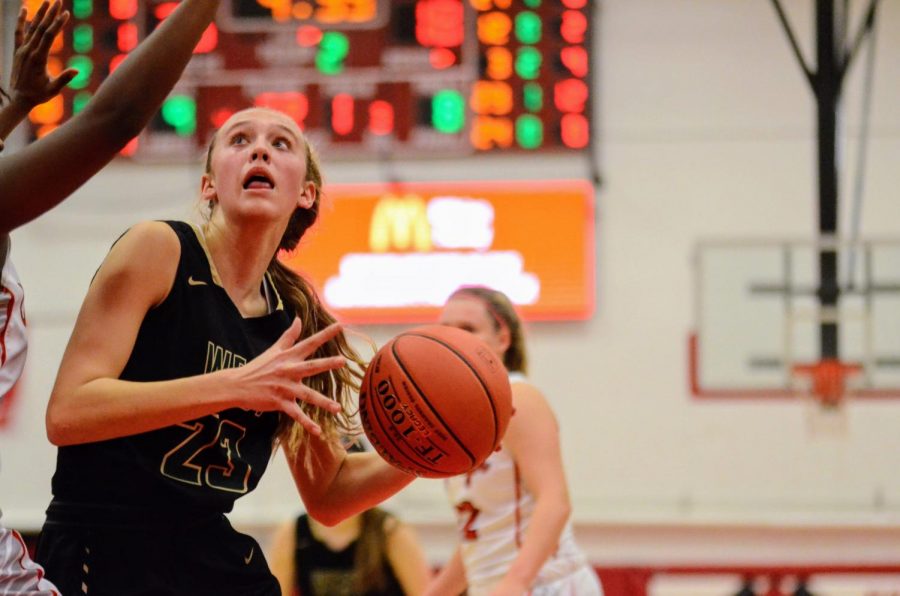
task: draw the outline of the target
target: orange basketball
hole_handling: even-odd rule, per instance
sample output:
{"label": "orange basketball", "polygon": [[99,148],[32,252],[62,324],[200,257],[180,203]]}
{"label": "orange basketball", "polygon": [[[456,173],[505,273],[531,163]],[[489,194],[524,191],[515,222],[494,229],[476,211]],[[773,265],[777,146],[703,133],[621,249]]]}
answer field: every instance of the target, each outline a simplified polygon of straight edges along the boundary
{"label": "orange basketball", "polygon": [[499,445],[512,414],[511,391],[507,373],[499,357],[471,333],[447,326],[429,325],[403,332],[386,343],[376,354],[366,371],[360,394],[360,414],[366,436],[381,456],[396,467],[419,476],[441,478],[465,473],[480,465]]}

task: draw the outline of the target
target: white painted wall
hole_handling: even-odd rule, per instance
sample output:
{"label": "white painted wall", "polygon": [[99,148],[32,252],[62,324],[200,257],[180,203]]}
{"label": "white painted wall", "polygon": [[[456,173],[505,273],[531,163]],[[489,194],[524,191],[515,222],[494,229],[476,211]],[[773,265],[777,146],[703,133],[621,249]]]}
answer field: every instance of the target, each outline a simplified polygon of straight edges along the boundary
{"label": "white painted wall", "polygon": [[[900,401],[848,403],[838,431],[822,431],[823,419],[802,402],[697,402],[688,390],[686,340],[692,324],[692,249],[699,239],[812,237],[816,228],[814,105],[770,3],[763,0],[603,0],[597,9],[599,85],[595,90],[600,161],[605,183],[598,193],[597,314],[585,323],[533,324],[529,329],[534,381],[548,393],[558,415],[577,522],[598,561],[665,559],[658,544],[671,544],[671,557],[704,559],[721,552],[746,553],[750,544],[737,528],[766,527],[800,552],[817,543],[824,558],[900,559]],[[39,526],[48,500],[55,453],[44,437],[42,412],[74,318],[90,278],[111,243],[131,222],[148,218],[189,217],[198,186],[199,168],[114,164],[55,211],[13,233],[14,258],[28,292],[31,351],[15,427],[0,434],[3,470],[0,491],[5,523],[27,529]],[[900,236],[897,189],[900,178],[900,1],[881,2],[863,236]],[[398,163],[395,172],[406,180],[571,177],[587,174],[582,158],[534,157]],[[404,516],[420,525],[436,561],[447,553],[449,515],[439,481],[421,480],[393,500]],[[237,522],[258,531],[300,509],[298,498],[279,458],[257,492],[243,499],[233,515]],[[848,191],[858,129],[862,60],[845,83],[843,188]],[[332,182],[363,182],[382,179],[378,164],[329,163],[325,171]],[[784,2],[807,55],[812,55],[811,2]],[[380,341],[399,331],[398,326],[365,329]],[[705,536],[706,527],[727,529]],[[857,14],[864,2],[850,0]]]}

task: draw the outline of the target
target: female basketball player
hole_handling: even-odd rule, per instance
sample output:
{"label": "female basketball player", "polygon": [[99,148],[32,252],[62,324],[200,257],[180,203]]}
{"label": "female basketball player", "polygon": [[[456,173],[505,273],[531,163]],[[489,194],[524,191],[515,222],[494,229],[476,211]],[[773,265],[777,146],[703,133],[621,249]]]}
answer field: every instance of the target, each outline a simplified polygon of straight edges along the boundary
{"label": "female basketball player", "polygon": [[337,437],[349,429],[348,400],[362,377],[362,362],[305,281],[276,260],[279,250],[292,250],[318,215],[322,182],[318,161],[296,123],[281,112],[255,108],[235,113],[214,136],[201,182],[201,198],[209,207],[208,222],[197,227],[181,222],[145,222],[132,227],[113,247],[92,281],[63,358],[47,412],[48,436],[60,448],[52,488],[54,494],[36,556],[62,590],[92,594],[217,595],[281,595],[256,541],[232,529],[225,516],[237,498],[253,490],[269,462],[275,441],[281,442],[308,514],[329,525],[381,502],[413,480],[372,453],[347,454]]}
{"label": "female basketball player", "polygon": [[561,455],[557,421],[541,391],[526,381],[527,360],[521,321],[507,297],[499,291],[478,287],[456,290],[447,301],[440,316],[440,323],[469,331],[485,342],[501,357],[510,375],[515,410],[500,449],[489,457],[481,467],[466,475],[448,479],[445,483],[448,495],[457,512],[461,532],[460,543],[453,556],[429,588],[429,595],[458,594],[466,590],[469,596],[531,595],[544,596],[567,594],[589,596],[603,594],[598,581],[574,539],[569,520],[571,508]]}
{"label": "female basketball player", "polygon": [[274,540],[269,559],[273,571],[282,586],[282,596],[417,596],[422,595],[432,575],[426,557],[417,539],[412,527],[381,507],[374,507],[344,520],[335,526],[324,526],[304,513],[280,527]]}
{"label": "female basketball player", "polygon": [[[413,528],[391,513],[378,506],[349,517],[334,526],[325,526],[304,513],[281,525],[273,538],[269,559],[272,571],[280,583],[283,596],[419,596],[424,592],[432,575],[425,553],[417,538]],[[360,441],[348,446],[348,452],[365,452],[365,445]]]}
{"label": "female basketball player", "polygon": [[[219,0],[187,0],[102,84],[84,110],[50,134],[0,161],[0,348],[0,399],[10,391],[23,370],[26,350],[22,288],[10,259],[10,232],[54,207],[103,167],[151,118],[180,75],[201,35],[214,16]],[[0,111],[0,142],[37,105],[55,96],[76,73],[69,69],[54,77],[47,73],[48,54],[53,40],[69,17],[58,0],[41,4],[30,24],[26,22],[24,11],[20,11],[15,37],[16,43],[10,89],[9,101]],[[0,526],[0,594],[57,594],[56,589],[43,578],[43,571],[30,560],[19,535]]]}

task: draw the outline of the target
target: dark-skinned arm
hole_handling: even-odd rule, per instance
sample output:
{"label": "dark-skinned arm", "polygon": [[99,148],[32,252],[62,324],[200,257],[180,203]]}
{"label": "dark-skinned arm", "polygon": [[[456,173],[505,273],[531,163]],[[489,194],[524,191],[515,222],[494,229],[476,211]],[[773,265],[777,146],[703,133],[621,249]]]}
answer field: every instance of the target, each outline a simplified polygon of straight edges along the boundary
{"label": "dark-skinned arm", "polygon": [[[83,110],[51,133],[20,150],[0,160],[0,236],[32,220],[61,202],[104,166],[133,138],[145,127],[179,78],[202,34],[212,21],[220,0],[184,0],[170,16],[128,56],[126,60],[105,80]],[[36,50],[42,55],[48,53],[52,38],[44,35],[43,27],[49,28],[52,20],[43,19],[34,35],[40,41]],[[60,7],[55,3],[47,13],[59,14]]]}

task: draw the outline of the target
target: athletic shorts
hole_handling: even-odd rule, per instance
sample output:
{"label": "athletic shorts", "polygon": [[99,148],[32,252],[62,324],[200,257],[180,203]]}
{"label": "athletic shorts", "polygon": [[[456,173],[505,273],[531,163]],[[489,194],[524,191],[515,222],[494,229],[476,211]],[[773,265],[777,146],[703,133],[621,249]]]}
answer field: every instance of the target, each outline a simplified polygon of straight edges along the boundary
{"label": "athletic shorts", "polygon": [[57,585],[64,596],[236,596],[281,596],[279,584],[268,568],[262,550],[256,540],[235,530],[224,515],[207,513],[199,519],[181,519],[179,523],[128,524],[119,522],[109,525],[89,524],[75,521],[71,515],[55,515],[52,504],[34,558],[43,565],[47,576]]}
{"label": "athletic shorts", "polygon": [[0,525],[0,596],[59,596],[59,590],[44,577],[44,570],[30,559],[24,540],[18,532],[7,529]]}

